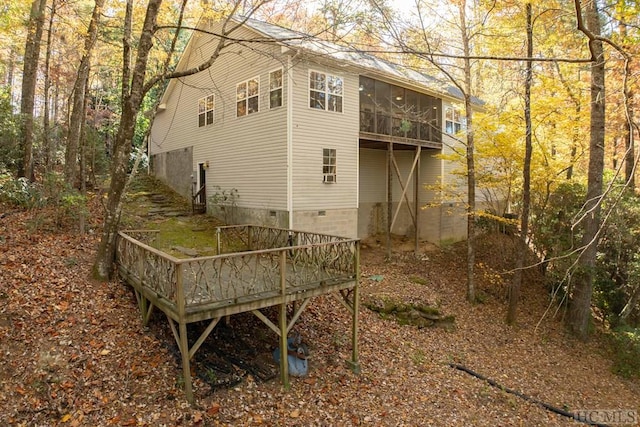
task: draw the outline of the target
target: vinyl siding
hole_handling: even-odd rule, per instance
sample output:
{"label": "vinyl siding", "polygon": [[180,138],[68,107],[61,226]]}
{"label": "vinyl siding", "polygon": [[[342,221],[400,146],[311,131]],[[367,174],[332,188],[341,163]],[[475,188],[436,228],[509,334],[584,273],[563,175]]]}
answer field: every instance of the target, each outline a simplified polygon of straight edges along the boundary
{"label": "vinyl siding", "polygon": [[[274,45],[266,46],[267,54],[259,54],[253,49],[236,45],[227,49],[209,70],[182,79],[174,86],[166,101],[166,110],[159,113],[154,123],[149,144],[151,154],[193,146],[193,164],[194,176],[198,163],[210,162],[207,172],[207,193],[210,198],[218,185],[221,189],[237,189],[239,196],[238,207],[287,210],[287,174],[286,77],[283,83],[283,106],[269,110],[269,72],[282,67],[280,48]],[[258,76],[260,80],[259,112],[236,118],[236,84]],[[211,55],[215,46],[205,34],[195,35],[183,61],[187,67],[198,65]],[[215,94],[214,124],[198,127],[198,101],[209,94]],[[233,33],[238,37],[249,37],[252,33],[242,29],[241,33]]]}
{"label": "vinyl siding", "polygon": [[[294,67],[287,71],[287,58],[276,44],[260,45],[267,53],[259,54],[255,46],[235,45],[227,49],[210,69],[172,83],[164,98],[166,109],[158,113],[152,128],[149,144],[150,154],[163,153],[192,147],[193,157],[192,174],[196,176],[198,163],[209,162],[206,183],[209,197],[214,194],[216,185],[223,189],[237,189],[239,196],[238,207],[247,212],[259,212],[260,216],[274,209],[280,213],[287,212],[288,132],[290,128],[292,141],[291,161],[294,220],[310,226],[327,226],[339,216],[347,223],[355,220],[358,207],[386,202],[387,181],[386,150],[359,150],[359,76],[347,69],[318,64],[319,58],[296,56]],[[342,114],[309,108],[309,69],[344,78]],[[420,183],[436,183],[441,180],[446,185],[452,185],[457,178],[451,175],[452,169],[460,166],[433,158],[434,150],[422,150]],[[254,77],[260,78],[260,104],[258,113],[236,118],[236,84]],[[200,64],[210,56],[216,46],[208,35],[200,34],[194,36],[181,63],[184,68]],[[283,67],[283,107],[269,110],[269,72]],[[322,162],[322,148],[336,149],[337,159],[337,183],[323,184]],[[214,124],[198,127],[198,100],[210,94],[216,95]],[[396,158],[405,180],[413,161],[414,153],[396,150]],[[420,216],[428,224],[421,227],[421,234],[433,232],[432,228],[440,226],[440,215],[435,216],[434,211],[423,211]],[[395,205],[401,200],[402,190],[394,175],[392,191]],[[421,190],[420,199],[421,206],[434,199],[434,192]],[[414,184],[412,179],[406,196],[413,203]],[[235,36],[245,38],[254,34],[242,28]],[[286,115],[291,101],[291,123],[289,128]],[[288,91],[287,72],[291,74],[292,88]],[[450,140],[445,140],[443,152],[448,152]],[[402,219],[402,229],[407,229],[406,220]],[[319,211],[326,211],[326,216],[319,216]],[[293,96],[291,100],[286,98],[289,91]]]}
{"label": "vinyl siding", "polygon": [[387,165],[387,152],[384,150],[360,149],[360,203],[378,203],[386,201],[387,195],[387,182],[388,178]]}
{"label": "vinyl siding", "polygon": [[[387,150],[360,149],[360,202],[385,202],[387,198],[387,181],[388,177],[387,166]],[[438,184],[440,179],[440,161],[436,156],[437,150],[423,148],[421,156],[420,175],[419,179],[420,187],[420,203],[427,203],[435,199],[434,191],[425,189],[425,185],[431,185]],[[403,151],[395,150],[394,155],[403,179],[405,185],[415,157],[415,151]],[[392,184],[392,195],[394,203],[402,200],[402,188],[394,170]],[[413,202],[415,184],[413,176],[408,184],[406,194],[410,201]]]}
{"label": "vinyl siding", "polygon": [[[357,208],[358,141],[359,131],[359,97],[358,93],[359,79],[357,75],[310,63],[301,62],[296,65],[294,74],[292,135],[293,139],[293,200],[294,210],[335,209]],[[343,113],[313,109],[309,107],[309,69],[343,77]],[[336,162],[337,182],[331,184],[323,183],[322,163],[323,159],[323,148],[336,149]]]}

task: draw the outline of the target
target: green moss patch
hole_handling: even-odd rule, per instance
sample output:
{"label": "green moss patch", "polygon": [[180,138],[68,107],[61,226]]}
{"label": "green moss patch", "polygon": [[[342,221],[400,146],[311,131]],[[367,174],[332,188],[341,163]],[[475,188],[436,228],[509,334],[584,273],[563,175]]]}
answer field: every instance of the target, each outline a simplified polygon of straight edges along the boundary
{"label": "green moss patch", "polygon": [[455,327],[455,316],[447,315],[443,315],[438,308],[424,304],[417,303],[409,303],[392,297],[387,295],[374,295],[364,301],[364,305],[371,310],[379,313],[382,318],[389,319],[393,319],[399,323],[405,325],[412,325],[420,328],[429,327],[442,327],[448,330],[453,330]]}

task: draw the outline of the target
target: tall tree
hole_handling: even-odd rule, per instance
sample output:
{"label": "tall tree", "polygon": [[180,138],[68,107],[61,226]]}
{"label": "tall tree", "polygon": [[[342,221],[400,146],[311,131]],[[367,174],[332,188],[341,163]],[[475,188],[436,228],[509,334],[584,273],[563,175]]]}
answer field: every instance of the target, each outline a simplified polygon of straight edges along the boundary
{"label": "tall tree", "polygon": [[603,43],[600,37],[601,31],[600,20],[596,0],[586,0],[584,9],[581,0],[575,0],[575,5],[578,27],[588,38],[592,61],[591,66],[591,89],[589,159],[587,192],[582,219],[582,225],[583,233],[581,242],[583,249],[578,260],[578,269],[574,282],[569,307],[568,325],[573,334],[583,340],[588,337],[591,314],[591,303],[593,291],[594,269],[596,261],[600,224],[601,201],[603,194],[603,183],[605,140],[605,61]]}
{"label": "tall tree", "polygon": [[475,275],[475,262],[476,208],[476,188],[474,132],[473,123],[473,109],[471,99],[472,88],[471,75],[471,32],[467,24],[467,5],[466,0],[462,0],[458,5],[463,52],[463,67],[464,79],[463,87],[464,105],[467,124],[466,137],[467,192],[467,300],[471,302],[476,302]]}
{"label": "tall tree", "polygon": [[[157,20],[162,0],[150,0],[147,6],[145,18],[138,45],[137,55],[134,68],[131,74],[131,84],[123,83],[123,96],[121,101],[122,113],[113,147],[110,185],[106,208],[106,213],[101,240],[94,265],[94,275],[103,279],[108,278],[111,274],[119,221],[122,208],[121,204],[127,178],[128,159],[131,151],[131,143],[135,132],[136,118],[143,100],[144,95],[143,91],[150,52],[152,48],[157,24]],[[125,67],[123,75],[128,76],[128,71]]]}
{"label": "tall tree", "polygon": [[525,71],[526,75],[525,82],[524,116],[525,124],[525,154],[523,168],[523,179],[522,206],[520,222],[519,249],[516,255],[516,265],[514,277],[509,289],[509,297],[507,319],[507,323],[512,324],[516,322],[517,318],[517,308],[520,297],[520,290],[522,283],[523,269],[528,248],[529,216],[531,196],[530,192],[531,186],[532,129],[531,114],[531,89],[533,77],[533,38],[532,7],[531,2],[527,2],[526,7],[526,28],[527,58],[525,62]]}
{"label": "tall tree", "polygon": [[43,122],[43,147],[45,155],[44,158],[46,171],[49,172],[52,170],[52,153],[50,129],[50,91],[51,87],[50,66],[52,51],[53,27],[54,19],[56,15],[57,4],[57,0],[52,0],[48,24],[47,38],[44,70],[44,97],[43,101],[44,105]]}
{"label": "tall tree", "polygon": [[35,96],[40,49],[41,42],[45,18],[46,0],[34,0],[31,9],[27,37],[25,47],[23,73],[20,119],[20,152],[22,158],[18,165],[18,176],[27,178],[31,181],[35,180],[33,160],[34,128],[34,116]]}
{"label": "tall tree", "polygon": [[104,0],[95,0],[94,7],[87,33],[85,37],[83,50],[73,90],[73,95],[72,108],[68,128],[67,142],[65,156],[65,180],[68,186],[72,187],[76,185],[76,181],[78,166],[78,151],[81,135],[82,125],[85,119],[85,103],[86,89],[90,68],[91,55],[97,38],[100,18],[101,17]]}

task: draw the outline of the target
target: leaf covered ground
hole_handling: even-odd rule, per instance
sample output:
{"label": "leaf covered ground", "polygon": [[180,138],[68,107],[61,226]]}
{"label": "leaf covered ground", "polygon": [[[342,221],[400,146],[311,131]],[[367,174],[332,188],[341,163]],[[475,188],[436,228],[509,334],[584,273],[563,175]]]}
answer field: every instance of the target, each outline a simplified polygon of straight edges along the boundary
{"label": "leaf covered ground", "polygon": [[[403,242],[397,240],[391,261],[385,261],[384,244],[371,239],[362,248],[362,301],[391,297],[405,302],[436,307],[442,314],[455,317],[455,328],[408,326],[363,307],[360,318],[360,375],[352,374],[343,361],[351,354],[350,315],[334,297],[318,297],[308,307],[295,326],[311,350],[310,373],[307,378],[292,378],[290,390],[284,390],[276,377],[266,381],[245,371],[235,385],[213,388],[202,374],[203,364],[194,363],[196,404],[190,406],[183,396],[179,355],[166,319],[157,311],[146,329],[142,326],[132,290],[116,279],[105,283],[90,279],[90,270],[98,241],[100,214],[96,205],[88,232],[81,235],[70,226],[60,230],[49,225],[47,211],[22,212],[2,205],[0,227],[0,426],[214,426],[218,425],[347,426],[562,426],[579,424],[451,367],[450,363],[460,364],[503,385],[566,411],[585,409],[620,409],[640,411],[640,384],[611,374],[610,353],[600,332],[586,344],[566,336],[559,317],[553,310],[543,318],[549,299],[534,271],[526,274],[518,326],[505,326],[505,274],[512,262],[509,237],[491,235],[481,238],[478,257],[478,283],[482,304],[466,304],[464,246],[454,245],[443,249],[425,245],[419,259],[402,250]],[[255,354],[268,355],[277,344],[277,336],[251,316],[233,316],[226,328]],[[208,338],[214,340],[223,338],[221,331]]]}

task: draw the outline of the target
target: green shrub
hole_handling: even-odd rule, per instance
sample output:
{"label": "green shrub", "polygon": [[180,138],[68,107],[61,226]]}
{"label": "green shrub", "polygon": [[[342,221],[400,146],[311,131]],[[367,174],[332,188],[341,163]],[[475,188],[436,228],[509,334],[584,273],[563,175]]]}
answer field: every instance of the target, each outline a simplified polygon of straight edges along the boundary
{"label": "green shrub", "polygon": [[49,213],[35,217],[33,223],[33,230],[39,230],[47,224],[61,227],[66,224],[77,221],[88,214],[87,198],[78,191],[66,185],[61,175],[51,173],[46,175],[42,184],[29,182],[25,177],[16,179],[6,173],[0,175],[0,201],[4,202],[23,209],[37,209],[47,207],[53,208],[53,214]]}
{"label": "green shrub", "polygon": [[613,371],[617,374],[625,378],[640,378],[640,329],[626,328],[618,328],[612,331],[611,336],[611,345],[614,353],[613,360]]}
{"label": "green shrub", "polygon": [[28,179],[24,178],[15,179],[7,173],[0,176],[0,201],[25,209],[32,209],[42,207],[47,203],[42,191],[42,186],[36,183],[30,183]]}
{"label": "green shrub", "polygon": [[11,170],[15,170],[17,164],[20,159],[20,151],[18,145],[18,133],[19,129],[18,116],[14,114],[11,102],[10,91],[8,87],[0,87],[0,129],[2,130],[0,133],[0,172],[5,169]]}

